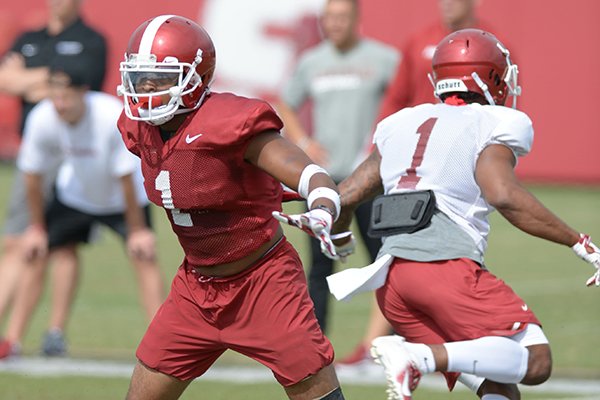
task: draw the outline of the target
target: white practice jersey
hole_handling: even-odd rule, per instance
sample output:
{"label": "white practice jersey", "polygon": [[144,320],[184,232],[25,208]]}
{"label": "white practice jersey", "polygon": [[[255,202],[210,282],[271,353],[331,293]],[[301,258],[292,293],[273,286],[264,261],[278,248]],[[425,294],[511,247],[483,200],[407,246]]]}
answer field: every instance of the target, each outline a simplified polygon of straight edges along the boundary
{"label": "white practice jersey", "polygon": [[133,174],[139,205],[149,204],[143,187],[140,160],[126,149],[117,127],[117,121],[122,109],[122,102],[113,96],[98,92],[88,92],[85,97],[86,112],[83,118],[75,125],[71,125],[60,119],[50,99],[43,100],[31,111],[26,122],[23,141],[17,160],[17,166],[25,172],[40,173],[58,160],[60,164],[56,181],[56,194],[59,200],[68,206],[83,212],[95,215],[102,215],[125,212],[125,204],[120,177]]}
{"label": "white practice jersey", "polygon": [[404,109],[379,122],[374,137],[374,141],[382,157],[380,173],[386,194],[415,190],[434,190],[438,209],[464,230],[473,240],[478,250],[483,254],[486,248],[489,229],[488,214],[494,210],[484,199],[475,179],[475,167],[480,154],[489,144],[502,144],[511,149],[517,158],[530,152],[533,139],[532,122],[525,113],[507,107],[473,104],[462,106],[454,106],[443,104],[425,104]]}

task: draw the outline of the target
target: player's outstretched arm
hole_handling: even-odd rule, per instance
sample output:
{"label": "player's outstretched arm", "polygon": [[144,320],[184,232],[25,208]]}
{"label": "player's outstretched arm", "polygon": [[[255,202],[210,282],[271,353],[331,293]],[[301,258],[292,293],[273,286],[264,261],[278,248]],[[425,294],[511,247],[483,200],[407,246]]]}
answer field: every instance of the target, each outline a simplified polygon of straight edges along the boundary
{"label": "player's outstretched arm", "polygon": [[525,232],[535,236],[568,246],[572,246],[579,241],[579,233],[565,223],[549,210],[532,194],[520,184],[514,173],[515,159],[512,150],[502,145],[489,145],[481,154],[476,166],[475,177],[484,197],[488,203],[494,207],[512,224]]}
{"label": "player's outstretched arm", "polygon": [[[497,209],[512,225],[529,234],[557,243],[571,247],[578,256],[591,263],[597,270],[600,266],[600,254],[587,235],[581,234],[564,222],[541,203],[536,197],[520,184],[514,173],[514,168],[516,161],[513,152],[506,146],[495,144],[484,149],[477,162],[475,173],[475,177],[484,197],[488,203]],[[600,277],[596,271],[592,283],[600,284]]]}
{"label": "player's outstretched arm", "polygon": [[306,198],[309,210],[305,213],[296,215],[287,215],[275,210],[273,215],[281,222],[298,227],[321,241],[321,248],[325,255],[332,258],[339,258],[331,241],[330,234],[331,225],[338,217],[340,210],[340,202],[337,187],[326,171],[314,163],[302,150],[274,131],[266,131],[253,138],[248,147],[244,159],[263,170],[287,186],[297,191],[301,197]]}
{"label": "player's outstretched arm", "polygon": [[351,175],[342,181],[339,185],[341,204],[341,213],[333,228],[332,232],[342,232],[348,230],[355,210],[360,204],[373,198],[384,191],[379,171],[380,167],[381,157],[379,152],[376,147],[369,156],[355,169]]}

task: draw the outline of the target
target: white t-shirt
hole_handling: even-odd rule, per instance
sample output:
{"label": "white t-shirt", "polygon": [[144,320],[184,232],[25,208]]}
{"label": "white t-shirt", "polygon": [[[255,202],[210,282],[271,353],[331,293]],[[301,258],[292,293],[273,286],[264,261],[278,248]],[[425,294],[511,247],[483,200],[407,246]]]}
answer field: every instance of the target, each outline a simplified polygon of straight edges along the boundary
{"label": "white t-shirt", "polygon": [[507,107],[473,104],[462,106],[454,106],[443,104],[424,104],[416,107],[403,109],[380,122],[374,136],[374,141],[382,157],[380,173],[385,194],[414,190],[434,190],[438,209],[463,229],[473,240],[482,256],[486,248],[489,229],[488,214],[494,210],[484,199],[475,179],[475,167],[480,154],[489,144],[502,144],[511,149],[517,158],[530,152],[533,139],[533,130],[531,121],[525,113]]}
{"label": "white t-shirt", "polygon": [[122,102],[110,95],[98,92],[88,92],[85,97],[86,109],[84,117],[75,125],[71,125],[60,119],[50,99],[43,100],[32,110],[27,119],[24,131],[24,137],[17,160],[17,167],[27,173],[42,173],[50,165],[58,160],[62,160],[60,165],[56,182],[56,194],[59,200],[68,206],[83,212],[95,215],[102,215],[125,212],[125,204],[120,177],[133,173],[138,203],[145,206],[148,202],[143,186],[140,160],[127,150],[117,128],[117,121],[122,109]]}

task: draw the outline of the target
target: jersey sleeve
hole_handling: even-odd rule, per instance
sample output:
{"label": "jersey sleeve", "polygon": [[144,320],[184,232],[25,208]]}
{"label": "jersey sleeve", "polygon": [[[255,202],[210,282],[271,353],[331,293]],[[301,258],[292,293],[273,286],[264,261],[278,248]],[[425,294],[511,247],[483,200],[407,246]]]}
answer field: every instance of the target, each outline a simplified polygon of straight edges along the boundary
{"label": "jersey sleeve", "polygon": [[26,120],[23,139],[16,162],[19,169],[27,173],[32,173],[36,174],[43,173],[50,165],[56,165],[62,156],[59,143],[55,139],[58,135],[54,132],[52,124],[48,122],[47,114],[46,112],[49,100],[45,100],[33,109]]}
{"label": "jersey sleeve", "polygon": [[504,116],[492,132],[489,140],[487,144],[502,144],[508,147],[514,152],[516,157],[520,157],[529,153],[531,149],[533,141],[533,131],[532,122],[528,116],[524,113],[509,109],[506,110],[514,111],[510,117]]}
{"label": "jersey sleeve", "polygon": [[139,157],[140,155],[138,146],[138,142],[135,128],[137,127],[137,124],[132,123],[132,121],[125,115],[125,111],[122,111],[117,123],[118,129],[121,135],[122,140],[129,151]]}
{"label": "jersey sleeve", "polygon": [[252,139],[258,135],[267,131],[280,131],[283,127],[283,123],[274,110],[269,104],[263,101],[255,101],[253,106],[249,111],[248,116],[244,123],[237,142],[242,146],[239,147],[242,157],[246,150]]}
{"label": "jersey sleeve", "polygon": [[283,128],[283,123],[274,110],[268,103],[259,100],[244,124],[242,135],[244,137],[251,137],[263,132],[275,130],[278,131]]}
{"label": "jersey sleeve", "polygon": [[140,161],[136,156],[129,151],[121,138],[118,131],[115,129],[114,135],[111,136],[110,140],[111,154],[110,152],[111,160],[111,164],[110,168],[113,176],[120,177],[134,173],[138,167]]}

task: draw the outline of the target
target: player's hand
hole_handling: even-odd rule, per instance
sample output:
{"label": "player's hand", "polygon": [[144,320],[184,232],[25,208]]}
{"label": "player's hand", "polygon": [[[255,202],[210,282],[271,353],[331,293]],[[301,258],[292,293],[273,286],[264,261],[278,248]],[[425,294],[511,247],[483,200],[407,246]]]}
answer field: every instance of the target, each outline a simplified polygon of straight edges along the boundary
{"label": "player's hand", "polygon": [[597,246],[592,243],[589,235],[584,234],[580,234],[580,240],[576,244],[571,247],[575,254],[592,265],[596,270],[595,274],[585,282],[588,287],[594,285],[596,286],[600,286],[600,250]]}
{"label": "player's hand", "polygon": [[26,262],[31,262],[39,258],[45,257],[48,253],[48,236],[46,230],[42,227],[35,225],[30,225],[24,233],[23,240],[23,252]]}
{"label": "player's hand", "polygon": [[273,211],[272,215],[279,221],[286,224],[297,227],[310,235],[320,240],[321,250],[328,258],[337,259],[335,248],[330,236],[330,232],[332,223],[332,215],[323,209],[314,209],[301,214],[296,214],[290,215],[277,211]]}
{"label": "player's hand", "polygon": [[127,250],[130,257],[137,260],[151,262],[156,260],[156,242],[154,232],[147,228],[133,230],[128,236],[127,241]]}
{"label": "player's hand", "polygon": [[331,236],[338,259],[342,262],[346,262],[348,256],[354,253],[356,245],[356,241],[354,235],[349,231],[337,234],[332,234]]}

